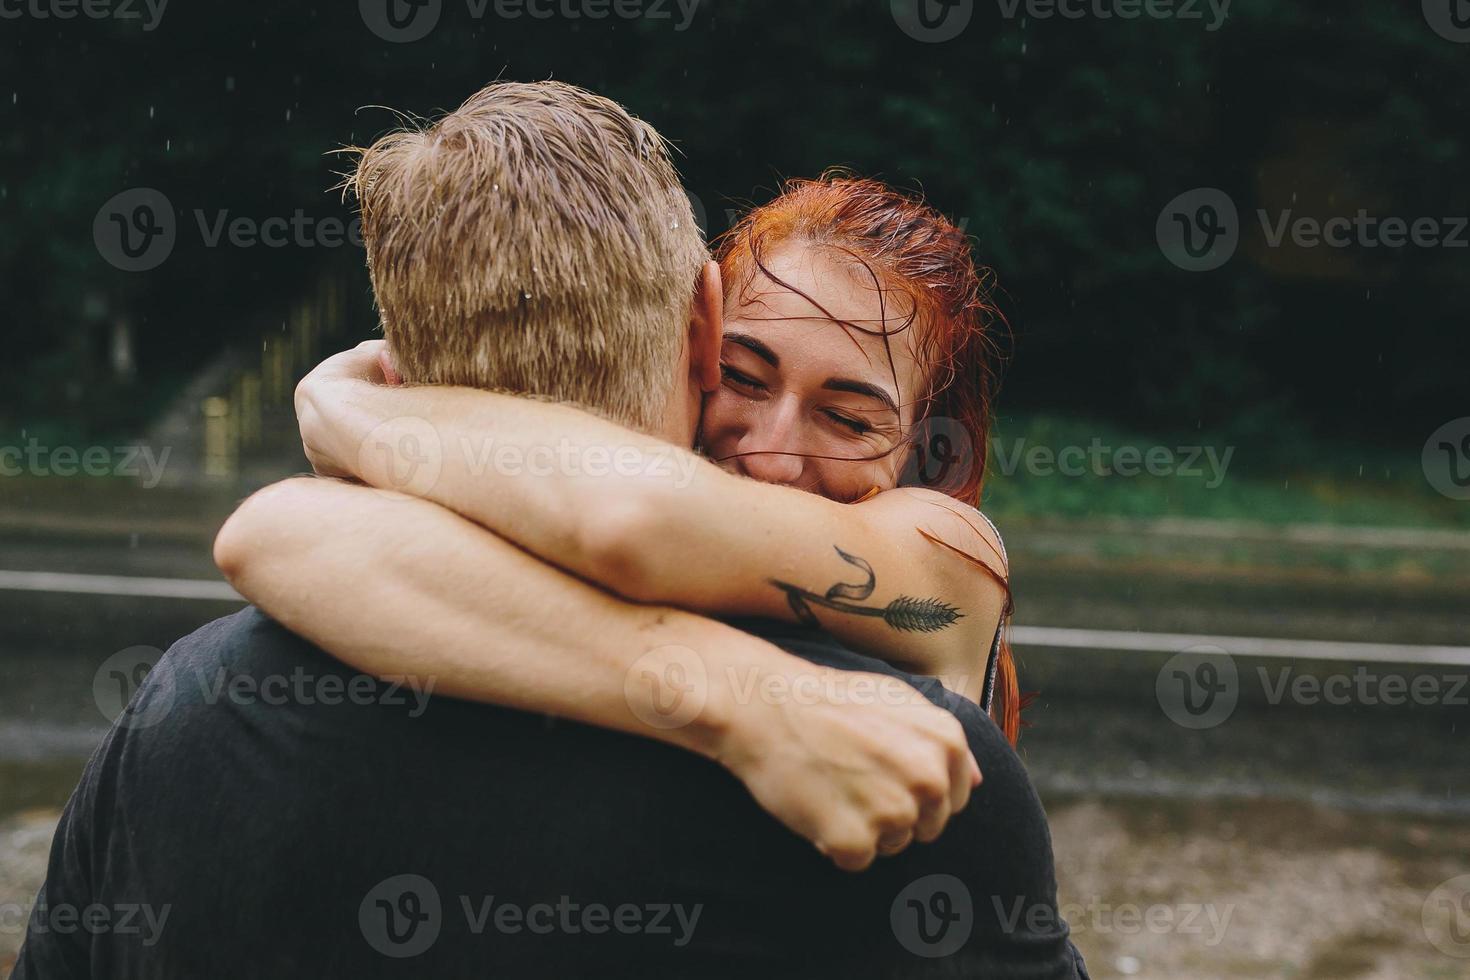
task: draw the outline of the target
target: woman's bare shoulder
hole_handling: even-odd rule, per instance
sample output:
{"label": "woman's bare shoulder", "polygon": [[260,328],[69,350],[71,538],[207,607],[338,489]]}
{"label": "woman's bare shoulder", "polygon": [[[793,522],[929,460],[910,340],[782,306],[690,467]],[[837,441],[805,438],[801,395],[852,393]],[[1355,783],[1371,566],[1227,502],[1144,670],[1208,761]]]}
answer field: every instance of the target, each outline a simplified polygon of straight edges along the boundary
{"label": "woman's bare shoulder", "polygon": [[864,503],[865,507],[881,509],[885,521],[909,521],[927,538],[976,559],[1008,577],[1008,556],[998,528],[986,515],[971,505],[939,492],[923,488],[903,487],[877,494]]}

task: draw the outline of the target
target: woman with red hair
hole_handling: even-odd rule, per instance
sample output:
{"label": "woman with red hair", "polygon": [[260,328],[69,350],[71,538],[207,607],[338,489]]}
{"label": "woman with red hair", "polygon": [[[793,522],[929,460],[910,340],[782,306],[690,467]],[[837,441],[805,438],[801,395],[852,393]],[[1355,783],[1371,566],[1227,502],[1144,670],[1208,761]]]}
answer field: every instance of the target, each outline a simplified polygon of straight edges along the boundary
{"label": "woman with red hair", "polygon": [[[366,384],[394,378],[380,343],[326,361],[297,391],[304,439],[319,472],[348,476],[382,489],[407,489],[466,517],[544,560],[627,599],[717,616],[750,616],[820,627],[855,649],[941,683],[986,709],[1014,745],[1021,702],[1004,630],[1010,602],[1004,550],[994,526],[978,512],[1004,322],[991,300],[989,274],[976,267],[966,235],[924,201],[877,182],[834,173],[793,183],[722,237],[705,284],[716,297],[712,340],[696,455],[569,407],[479,390]],[[273,504],[268,494],[235,516],[215,551],[232,582],[267,612],[306,637],[337,637],[375,612],[349,606],[355,588],[309,539],[312,505],[328,520],[330,502]],[[536,449],[557,446],[585,462],[615,446],[600,475],[565,465],[525,478],[496,466],[445,466],[430,486],[403,486],[391,463],[364,449],[371,433],[401,442],[415,433],[397,429],[405,420],[431,428],[444,447],[512,447],[528,465]],[[392,594],[424,595],[443,574],[428,547],[409,555],[375,556],[369,533],[355,546],[368,552],[346,575],[397,576]],[[461,696],[552,712],[531,664],[513,692],[486,685]],[[423,650],[419,643],[412,669],[447,674],[484,652],[478,648]],[[418,626],[377,616],[372,641],[379,655],[397,637],[407,648]],[[328,650],[356,668],[386,676],[383,661],[341,642]],[[424,521],[422,539],[444,538],[444,524]],[[651,472],[656,459],[672,465],[673,476]]]}
{"label": "woman with red hair", "polygon": [[[930,546],[909,551],[915,561],[936,562],[935,548],[959,557],[983,576],[961,587],[980,598],[985,630],[994,625],[977,686],[972,680],[974,648],[959,650],[957,659],[908,657],[896,647],[853,640],[892,662],[941,668],[917,671],[957,679],[950,686],[988,710],[1014,746],[1019,734],[1021,701],[1013,658],[1003,630],[1011,606],[1004,549],[995,526],[979,512],[1001,353],[996,334],[1006,326],[991,297],[991,274],[976,267],[967,236],[929,205],[878,182],[831,173],[815,181],[790,181],[777,199],[751,212],[719,241],[717,256],[728,292],[722,389],[707,398],[700,444],[713,460],[760,481],[797,486],[839,501],[876,500],[902,484],[918,484],[967,505],[960,508],[921,492],[899,491],[890,499],[915,523]],[[810,424],[797,432],[783,428],[784,402],[830,388],[820,376],[825,364],[854,358],[843,337],[853,340],[868,374],[883,372],[895,397],[873,398],[850,413],[827,411],[835,425]],[[846,280],[863,293],[871,315],[861,324],[829,310],[824,293]],[[933,533],[934,505],[970,526],[964,530],[941,518],[951,535]],[[950,563],[945,570],[964,579],[964,566]],[[815,331],[810,325],[824,321],[842,329]]]}

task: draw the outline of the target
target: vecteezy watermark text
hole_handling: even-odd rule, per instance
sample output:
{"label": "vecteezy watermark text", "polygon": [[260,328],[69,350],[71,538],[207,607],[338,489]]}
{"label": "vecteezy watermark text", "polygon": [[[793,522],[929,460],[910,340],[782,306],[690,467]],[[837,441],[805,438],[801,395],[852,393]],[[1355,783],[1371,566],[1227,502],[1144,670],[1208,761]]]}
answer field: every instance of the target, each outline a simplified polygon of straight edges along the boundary
{"label": "vecteezy watermark text", "polygon": [[19,477],[25,475],[42,477],[115,476],[142,478],[142,487],[153,490],[161,481],[173,447],[165,447],[156,456],[153,447],[140,445],[78,447],[74,446],[47,446],[30,437],[22,446],[0,446],[0,477]]}
{"label": "vecteezy watermark text", "polygon": [[[1302,672],[1296,665],[1274,667],[1257,666],[1253,672],[1264,702],[1273,708],[1286,704],[1311,707],[1470,707],[1470,674],[1427,670],[1414,673],[1377,670],[1367,665],[1357,665],[1349,672]],[[1234,657],[1218,646],[1202,645],[1179,652],[1163,665],[1156,679],[1156,698],[1165,715],[1184,729],[1201,730],[1215,728],[1227,721],[1239,703],[1245,678],[1253,676],[1238,669]]]}
{"label": "vecteezy watermark text", "polygon": [[[222,704],[279,706],[292,705],[314,706],[369,705],[406,709],[407,718],[420,718],[428,708],[437,680],[434,676],[388,675],[378,678],[364,674],[314,673],[299,665],[287,673],[257,674],[232,673],[222,666],[209,673],[198,669],[153,673],[164,653],[153,646],[134,646],[107,657],[94,674],[93,698],[104,718],[124,728],[137,729],[152,727],[167,718],[188,684],[194,685],[199,702],[211,706]],[[146,681],[149,688],[145,695],[138,696]]]}
{"label": "vecteezy watermark text", "polygon": [[[1044,21],[1055,18],[1070,20],[1090,19],[1131,21],[1140,19],[1206,22],[1205,30],[1212,33],[1219,30],[1228,17],[1232,0],[994,0],[1000,17],[1010,20],[1024,18],[1030,21]],[[977,0],[890,0],[891,15],[902,31],[915,40],[927,43],[941,43],[955,39],[966,30],[974,16]]]}
{"label": "vecteezy watermark text", "polygon": [[[1412,217],[1376,215],[1361,207],[1355,213],[1320,217],[1303,215],[1290,208],[1277,212],[1257,208],[1255,215],[1265,247],[1275,250],[1289,245],[1299,249],[1325,248],[1343,250],[1470,248],[1470,217],[1453,215]],[[1233,257],[1240,243],[1243,229],[1238,209],[1230,196],[1218,188],[1201,187],[1180,194],[1166,205],[1156,221],[1156,235],[1161,252],[1175,265],[1187,271],[1200,272],[1221,268]]]}
{"label": "vecteezy watermark text", "polygon": [[628,444],[583,444],[564,438],[554,443],[529,443],[498,440],[494,437],[459,437],[456,445],[448,445],[434,424],[420,417],[404,416],[388,420],[374,428],[358,447],[358,473],[379,475],[371,482],[380,489],[426,498],[433,491],[455,450],[465,473],[478,479],[490,474],[507,478],[649,479],[659,481],[681,490],[691,486],[702,461],[695,454],[670,446],[652,447]]}
{"label": "vecteezy watermark text", "polygon": [[[169,258],[178,239],[178,218],[171,200],[159,190],[143,187],[124,190],[104,203],[95,216],[93,226],[94,243],[100,255],[113,266],[126,272],[144,272],[159,267]],[[314,248],[363,247],[360,217],[312,216],[298,208],[289,215],[259,217],[233,214],[230,209],[195,209],[191,213],[204,248]]]}
{"label": "vecteezy watermark text", "polygon": [[1056,475],[1073,478],[1088,476],[1129,478],[1145,475],[1160,477],[1203,478],[1207,489],[1216,489],[1224,482],[1235,451],[1233,445],[1222,450],[1214,446],[1146,447],[1105,445],[1100,438],[1094,438],[1087,446],[1073,445],[1058,447],[1029,443],[1026,438],[1017,438],[1007,447],[1005,439],[992,440],[993,455],[1003,475],[1010,476],[1023,467],[1029,475],[1042,477]]}
{"label": "vecteezy watermark text", "polygon": [[157,907],[144,903],[122,903],[111,905],[94,903],[82,906],[66,903],[34,904],[0,903],[0,934],[19,934],[29,929],[33,934],[73,935],[79,932],[95,935],[137,936],[144,947],[151,947],[158,942],[171,912],[171,903]]}
{"label": "vecteezy watermark text", "polygon": [[[501,934],[566,935],[637,934],[666,937],[672,945],[681,949],[691,941],[703,911],[703,904],[688,906],[678,903],[609,903],[576,901],[564,894],[554,901],[522,903],[491,894],[474,895],[460,894],[456,903],[468,931],[477,936],[493,931]],[[422,875],[404,874],[385,879],[367,892],[359,906],[359,925],[367,944],[385,956],[401,959],[420,955],[432,947],[444,925],[446,909],[435,884]]]}
{"label": "vecteezy watermark text", "polygon": [[[703,0],[464,0],[467,15],[478,22],[489,16],[506,21],[516,21],[525,18],[535,20],[599,21],[609,19],[673,22],[676,33],[686,31],[692,23]],[[364,23],[372,33],[389,42],[406,43],[421,40],[436,28],[444,10],[444,0],[359,0],[359,11]]]}
{"label": "vecteezy watermark text", "polygon": [[1287,701],[1300,705],[1365,706],[1386,705],[1448,706],[1463,707],[1470,706],[1470,695],[1466,694],[1470,675],[1451,675],[1421,674],[1410,677],[1394,673],[1378,673],[1360,664],[1351,674],[1335,673],[1322,677],[1311,674],[1297,674],[1294,667],[1287,666],[1272,670],[1258,666],[1257,672],[1268,703],[1274,706]]}
{"label": "vecteezy watermark text", "polygon": [[1220,29],[1228,17],[1232,0],[995,0],[1002,14],[1006,19],[1015,19],[1018,15],[1033,20],[1061,19],[1136,20],[1145,18],[1155,20],[1205,21],[1205,31],[1212,33]]}
{"label": "vecteezy watermark text", "polygon": [[993,908],[1004,931],[1014,933],[1023,927],[1028,931],[1040,934],[1053,933],[1065,923],[1075,931],[1099,934],[1135,935],[1146,933],[1203,936],[1203,945],[1210,947],[1218,946],[1224,939],[1235,910],[1235,904],[1220,906],[1210,903],[1163,904],[1111,903],[1094,897],[1085,902],[1065,902],[1057,906],[1031,902],[1020,896],[1007,902],[992,896]]}
{"label": "vecteezy watermark text", "polygon": [[95,20],[141,21],[142,31],[150,32],[157,28],[163,16],[169,0],[0,0],[0,19],[11,20],[25,18],[40,20],[70,20],[78,17]]}

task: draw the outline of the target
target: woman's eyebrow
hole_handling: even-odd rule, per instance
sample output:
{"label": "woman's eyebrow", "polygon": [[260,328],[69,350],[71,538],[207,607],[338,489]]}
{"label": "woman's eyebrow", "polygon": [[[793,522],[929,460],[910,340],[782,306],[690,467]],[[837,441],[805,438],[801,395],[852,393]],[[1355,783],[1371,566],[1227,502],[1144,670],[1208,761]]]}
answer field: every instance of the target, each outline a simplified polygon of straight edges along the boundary
{"label": "woman's eyebrow", "polygon": [[898,410],[895,400],[884,389],[869,383],[852,379],[838,378],[831,378],[823,384],[823,388],[827,390],[847,392],[874,398],[882,402],[889,411],[898,414]]}
{"label": "woman's eyebrow", "polygon": [[745,347],[773,367],[779,367],[780,360],[777,354],[768,346],[751,335],[732,332],[728,332],[723,335],[723,340]]}

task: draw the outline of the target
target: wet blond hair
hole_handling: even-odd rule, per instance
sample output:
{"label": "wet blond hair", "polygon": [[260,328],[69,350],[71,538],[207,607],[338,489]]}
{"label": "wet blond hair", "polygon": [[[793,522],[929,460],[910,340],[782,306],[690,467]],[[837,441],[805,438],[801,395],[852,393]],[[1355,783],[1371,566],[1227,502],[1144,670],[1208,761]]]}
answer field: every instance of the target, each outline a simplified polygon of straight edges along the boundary
{"label": "wet blond hair", "polygon": [[361,150],[345,187],[357,197],[371,278],[383,327],[400,373],[408,383],[459,385],[524,393],[580,404],[646,432],[660,428],[672,389],[670,382],[685,342],[696,277],[709,256],[664,139],[615,102],[568,84],[549,82],[491,84],[430,125],[393,132]]}

